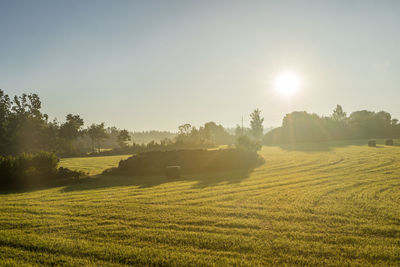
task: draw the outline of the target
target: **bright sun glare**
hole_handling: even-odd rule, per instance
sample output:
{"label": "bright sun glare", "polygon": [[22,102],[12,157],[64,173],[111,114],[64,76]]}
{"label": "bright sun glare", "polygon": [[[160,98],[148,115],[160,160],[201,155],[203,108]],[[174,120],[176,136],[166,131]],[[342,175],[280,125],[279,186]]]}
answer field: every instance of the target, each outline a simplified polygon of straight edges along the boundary
{"label": "bright sun glare", "polygon": [[275,83],[275,90],[280,94],[286,97],[292,96],[293,94],[297,92],[301,85],[301,82],[299,77],[296,73],[290,72],[283,72],[276,78]]}

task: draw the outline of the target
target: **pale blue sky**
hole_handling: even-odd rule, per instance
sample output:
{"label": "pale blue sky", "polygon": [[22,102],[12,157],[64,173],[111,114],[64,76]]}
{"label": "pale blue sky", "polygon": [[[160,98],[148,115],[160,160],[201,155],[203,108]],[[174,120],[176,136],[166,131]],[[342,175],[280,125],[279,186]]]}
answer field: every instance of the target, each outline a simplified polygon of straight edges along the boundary
{"label": "pale blue sky", "polygon": [[[303,110],[328,115],[338,103],[347,111],[366,109],[378,111],[384,109],[400,119],[400,1],[164,1],[17,1],[0,1],[0,88],[10,95],[33,91],[41,96],[45,113],[62,121],[67,113],[81,114],[86,123],[100,122],[131,130],[174,130],[182,123],[189,122],[197,126],[211,120],[229,127],[239,124],[243,114],[246,120],[253,109],[260,108],[265,118],[265,126],[279,126],[285,114],[294,110]],[[279,73],[288,70],[295,72],[302,78],[302,88],[292,98],[284,98],[275,92],[271,83]]]}

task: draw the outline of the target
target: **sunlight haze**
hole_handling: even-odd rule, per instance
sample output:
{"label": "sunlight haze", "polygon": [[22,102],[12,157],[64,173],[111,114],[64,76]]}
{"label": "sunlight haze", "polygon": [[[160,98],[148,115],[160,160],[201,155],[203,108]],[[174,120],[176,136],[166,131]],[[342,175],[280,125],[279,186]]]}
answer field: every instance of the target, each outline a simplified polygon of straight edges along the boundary
{"label": "sunlight haze", "polygon": [[[279,126],[284,115],[297,109],[327,115],[340,103],[347,112],[364,109],[377,111],[386,110],[399,119],[400,113],[397,96],[400,89],[400,57],[398,51],[400,44],[400,2],[396,1],[201,1],[120,1],[114,6],[111,1],[0,1],[0,88],[10,95],[33,92],[40,94],[45,112],[61,121],[71,110],[85,118],[85,124],[101,122],[134,131],[155,129],[174,130],[183,123],[198,125],[211,120],[230,128],[239,124],[243,115],[246,119],[254,108],[259,108],[265,116],[265,126]],[[290,101],[275,91],[274,82],[284,70],[291,70],[301,77],[301,90],[286,89]]]}
{"label": "sunlight haze", "polygon": [[298,91],[301,85],[301,80],[299,76],[296,73],[292,72],[283,72],[276,77],[274,86],[276,91],[281,95],[285,97],[290,97]]}
{"label": "sunlight haze", "polygon": [[400,1],[379,0],[141,0],[0,0],[0,266],[349,266],[400,266]]}

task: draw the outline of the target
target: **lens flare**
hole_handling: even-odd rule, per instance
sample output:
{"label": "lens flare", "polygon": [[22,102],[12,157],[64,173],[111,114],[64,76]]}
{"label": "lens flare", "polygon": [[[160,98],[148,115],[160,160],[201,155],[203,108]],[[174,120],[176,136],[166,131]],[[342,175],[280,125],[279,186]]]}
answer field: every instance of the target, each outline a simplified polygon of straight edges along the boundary
{"label": "lens flare", "polygon": [[290,72],[283,72],[276,78],[275,83],[275,90],[280,94],[284,96],[289,97],[296,93],[299,89],[301,85],[301,82],[299,77],[296,73]]}

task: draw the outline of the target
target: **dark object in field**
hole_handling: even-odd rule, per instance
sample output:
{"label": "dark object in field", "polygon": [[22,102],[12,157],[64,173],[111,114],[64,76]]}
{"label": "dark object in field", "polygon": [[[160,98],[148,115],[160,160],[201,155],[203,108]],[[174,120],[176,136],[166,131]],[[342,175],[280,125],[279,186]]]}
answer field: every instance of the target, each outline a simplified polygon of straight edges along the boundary
{"label": "dark object in field", "polygon": [[392,139],[388,139],[385,141],[385,145],[388,146],[393,146],[394,145],[394,141]]}
{"label": "dark object in field", "polygon": [[374,140],[369,140],[368,142],[368,146],[371,147],[376,147],[376,141]]}
{"label": "dark object in field", "polygon": [[181,167],[179,166],[167,166],[166,169],[166,177],[169,178],[179,178],[180,176]]}
{"label": "dark object in field", "polygon": [[253,168],[261,164],[264,160],[255,152],[238,149],[222,149],[220,150],[185,150],[163,151],[155,151],[140,153],[120,162],[118,168],[110,170],[110,173],[124,175],[165,175],[167,166],[180,166],[180,174],[193,174],[220,171],[227,171],[241,169],[248,169]]}

